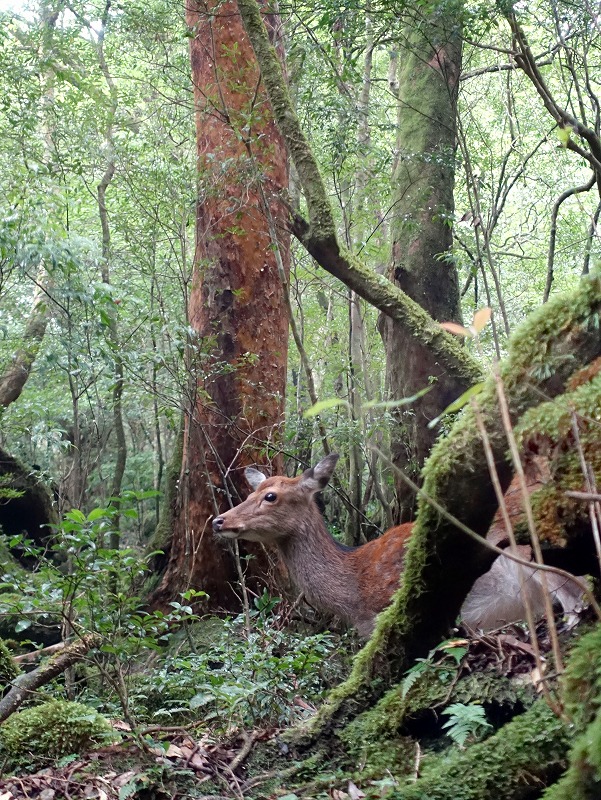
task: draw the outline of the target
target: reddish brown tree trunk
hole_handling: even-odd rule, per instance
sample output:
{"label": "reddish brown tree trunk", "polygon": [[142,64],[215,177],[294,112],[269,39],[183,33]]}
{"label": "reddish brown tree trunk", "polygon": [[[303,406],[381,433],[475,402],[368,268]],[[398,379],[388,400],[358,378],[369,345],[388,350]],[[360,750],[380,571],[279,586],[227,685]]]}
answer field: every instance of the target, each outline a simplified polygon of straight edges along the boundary
{"label": "reddish brown tree trunk", "polygon": [[[190,393],[186,418],[181,472],[175,500],[169,562],[155,600],[160,603],[191,586],[209,592],[212,606],[232,607],[238,601],[230,585],[238,579],[233,557],[211,534],[211,518],[249,493],[242,474],[243,466],[272,460],[274,470],[281,471],[277,450],[281,432],[287,360],[288,318],[268,218],[279,232],[278,250],[287,274],[289,258],[282,207],[276,196],[287,184],[287,156],[262,85],[254,54],[244,31],[236,3],[188,0],[187,21],[191,31],[191,57],[195,99],[200,188],[197,216],[195,266],[189,306],[189,322],[197,336],[190,342]],[[265,575],[266,557],[256,544],[246,573],[252,578]],[[269,15],[272,39],[277,45],[278,19]]]}

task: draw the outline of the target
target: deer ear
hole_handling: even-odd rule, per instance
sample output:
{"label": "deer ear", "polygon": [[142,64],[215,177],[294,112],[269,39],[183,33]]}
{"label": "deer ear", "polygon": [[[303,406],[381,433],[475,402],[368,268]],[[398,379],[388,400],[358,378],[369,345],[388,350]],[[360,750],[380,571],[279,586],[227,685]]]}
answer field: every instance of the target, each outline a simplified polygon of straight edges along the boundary
{"label": "deer ear", "polygon": [[247,481],[253,490],[254,492],[258,489],[262,482],[266,480],[266,476],[258,470],[252,467],[247,467],[245,470],[245,476]]}
{"label": "deer ear", "polygon": [[314,492],[321,491],[327,485],[331,478],[340,455],[335,453],[331,453],[323,459],[314,467],[304,472],[301,479],[300,483],[309,488]]}

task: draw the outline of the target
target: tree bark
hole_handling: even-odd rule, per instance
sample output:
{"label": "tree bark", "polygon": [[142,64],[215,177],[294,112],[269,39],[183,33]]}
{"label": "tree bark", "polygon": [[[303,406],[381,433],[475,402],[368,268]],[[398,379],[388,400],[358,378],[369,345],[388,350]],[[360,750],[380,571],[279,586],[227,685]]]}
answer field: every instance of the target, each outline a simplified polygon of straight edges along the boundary
{"label": "tree bark", "polygon": [[[195,266],[189,308],[190,323],[195,333],[189,348],[190,390],[185,417],[184,443],[167,569],[153,601],[160,605],[191,586],[209,593],[212,606],[238,607],[238,599],[230,584],[236,580],[235,564],[226,550],[212,538],[210,519],[249,492],[241,473],[244,465],[273,461],[278,472],[282,467],[276,454],[281,436],[287,358],[288,314],[274,251],[276,245],[288,280],[289,242],[285,229],[282,204],[274,199],[287,185],[286,149],[276,128],[254,55],[234,0],[202,2],[188,1],[187,20],[191,33],[191,60],[195,94],[200,193],[197,214]],[[265,578],[267,564],[263,551],[252,545],[244,551],[254,553],[246,574]],[[279,41],[279,20],[274,14],[267,15],[271,41]],[[270,235],[268,217],[280,234],[277,244]]]}
{"label": "tree bark", "polygon": [[281,66],[271,46],[256,0],[238,0],[238,6],[258,61],[275,119],[296,169],[306,202],[308,215],[307,220],[297,213],[291,213],[290,230],[320,265],[383,313],[406,328],[432,352],[433,356],[445,371],[462,385],[471,385],[480,379],[482,371],[457,340],[442,330],[429,314],[385,277],[365,266],[338,242],[336,227],[329,201],[318,167],[291,103]]}
{"label": "tree bark", "polygon": [[[456,137],[457,90],[461,64],[462,45],[460,28],[452,15],[438,13],[414,20],[404,28],[404,45],[400,54],[398,156],[394,178],[394,214],[392,226],[392,260],[388,277],[436,320],[462,322],[458,278],[451,250]],[[408,327],[382,315],[380,329],[385,345],[391,396],[396,399],[412,396],[430,385],[429,392],[398,412],[399,428],[393,442],[393,463],[416,483],[439,431],[426,425],[469,387],[469,383],[450,374],[429,347],[424,345]],[[400,522],[412,518],[416,501],[415,492],[397,476],[396,487],[400,508]]]}

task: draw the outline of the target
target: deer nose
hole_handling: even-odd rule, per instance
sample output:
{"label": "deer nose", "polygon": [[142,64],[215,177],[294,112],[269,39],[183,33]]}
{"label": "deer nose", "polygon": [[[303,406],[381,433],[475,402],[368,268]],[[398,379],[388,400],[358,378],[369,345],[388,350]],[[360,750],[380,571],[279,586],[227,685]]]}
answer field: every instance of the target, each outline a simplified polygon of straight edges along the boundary
{"label": "deer nose", "polygon": [[216,517],[212,522],[212,526],[213,530],[215,533],[219,533],[222,529],[224,524],[224,520],[223,517]]}

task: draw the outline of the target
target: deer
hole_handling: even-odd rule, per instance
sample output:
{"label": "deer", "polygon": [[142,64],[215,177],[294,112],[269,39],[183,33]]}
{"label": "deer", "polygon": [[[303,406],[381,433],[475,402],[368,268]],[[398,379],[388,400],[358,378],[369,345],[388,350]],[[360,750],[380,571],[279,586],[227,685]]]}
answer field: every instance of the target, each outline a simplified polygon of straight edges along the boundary
{"label": "deer", "polygon": [[[373,631],[377,615],[388,606],[398,587],[413,523],[407,523],[390,528],[378,538],[355,547],[340,544],[328,530],[315,498],[330,482],[339,456],[333,452],[295,478],[280,476],[267,477],[254,467],[246,467],[245,477],[253,491],[242,503],[212,519],[213,532],[222,539],[251,541],[275,546],[293,582],[311,606],[338,618],[349,627],[354,627],[362,638],[367,639]],[[501,554],[486,574],[476,581],[461,610],[461,620],[471,628],[494,629],[524,618],[525,610],[521,597],[519,571],[515,563]],[[530,603],[536,617],[544,614],[543,587],[533,570],[526,583]],[[551,589],[568,613],[579,607],[577,595],[557,575]]]}

